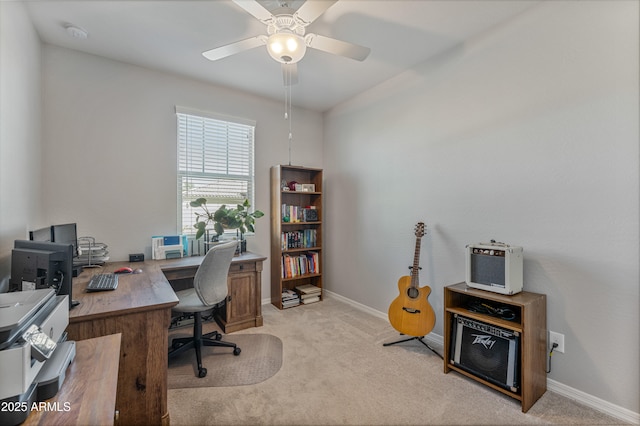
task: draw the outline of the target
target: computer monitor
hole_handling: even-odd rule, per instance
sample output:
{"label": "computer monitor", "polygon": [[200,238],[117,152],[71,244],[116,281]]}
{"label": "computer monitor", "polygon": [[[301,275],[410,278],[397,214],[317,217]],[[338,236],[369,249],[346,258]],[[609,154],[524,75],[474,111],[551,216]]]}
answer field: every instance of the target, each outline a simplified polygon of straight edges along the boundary
{"label": "computer monitor", "polygon": [[68,295],[70,309],[77,304],[72,302],[72,294],[73,244],[68,244],[39,241],[16,240],[12,252],[11,268],[10,291],[18,291],[48,288],[55,288],[58,295]]}
{"label": "computer monitor", "polygon": [[52,231],[51,227],[45,227],[47,228],[36,229],[38,230],[29,231],[29,240],[34,241],[43,241],[48,242],[52,241]]}
{"label": "computer monitor", "polygon": [[73,244],[73,255],[74,257],[78,256],[77,228],[76,223],[66,223],[68,224],[51,225],[51,241],[56,243],[69,244]]}

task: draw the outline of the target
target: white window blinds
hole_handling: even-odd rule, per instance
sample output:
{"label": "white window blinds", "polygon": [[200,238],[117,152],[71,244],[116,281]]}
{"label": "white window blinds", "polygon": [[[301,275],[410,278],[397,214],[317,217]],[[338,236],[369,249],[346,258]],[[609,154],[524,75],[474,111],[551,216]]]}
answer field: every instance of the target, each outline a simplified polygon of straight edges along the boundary
{"label": "white window blinds", "polygon": [[195,211],[201,212],[200,208],[192,208],[189,203],[199,198],[206,198],[209,211],[214,211],[222,204],[231,205],[242,204],[245,199],[249,199],[250,205],[254,206],[254,137],[255,123],[246,120],[221,117],[202,112],[177,107],[178,179],[178,228],[182,234],[195,234],[194,224],[196,220]]}

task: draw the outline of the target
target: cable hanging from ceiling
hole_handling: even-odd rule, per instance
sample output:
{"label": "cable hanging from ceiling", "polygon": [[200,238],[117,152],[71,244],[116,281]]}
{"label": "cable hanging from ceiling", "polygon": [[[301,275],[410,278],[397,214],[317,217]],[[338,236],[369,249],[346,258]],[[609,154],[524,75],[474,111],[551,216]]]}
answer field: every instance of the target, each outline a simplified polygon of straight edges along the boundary
{"label": "cable hanging from ceiling", "polygon": [[284,118],[288,121],[289,125],[288,142],[288,158],[289,160],[288,165],[292,165],[291,160],[291,150],[293,138],[292,127],[292,72],[291,65],[283,65],[284,70],[285,86],[285,107]]}

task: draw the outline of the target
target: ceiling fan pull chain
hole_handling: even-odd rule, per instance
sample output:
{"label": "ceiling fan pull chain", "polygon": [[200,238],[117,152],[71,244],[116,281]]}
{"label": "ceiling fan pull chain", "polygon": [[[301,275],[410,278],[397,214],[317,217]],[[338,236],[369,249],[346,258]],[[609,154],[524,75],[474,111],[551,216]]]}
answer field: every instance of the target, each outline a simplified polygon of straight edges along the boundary
{"label": "ceiling fan pull chain", "polygon": [[284,118],[289,121],[288,147],[288,151],[289,165],[291,165],[291,148],[293,136],[292,131],[292,105],[291,101],[292,97],[292,89],[291,85],[292,79],[292,72],[290,66],[285,65],[284,68],[285,91],[285,111]]}
{"label": "ceiling fan pull chain", "polygon": [[291,165],[291,149],[293,137],[292,130],[292,88],[290,84],[288,89],[289,99],[288,103],[289,113],[289,165]]}

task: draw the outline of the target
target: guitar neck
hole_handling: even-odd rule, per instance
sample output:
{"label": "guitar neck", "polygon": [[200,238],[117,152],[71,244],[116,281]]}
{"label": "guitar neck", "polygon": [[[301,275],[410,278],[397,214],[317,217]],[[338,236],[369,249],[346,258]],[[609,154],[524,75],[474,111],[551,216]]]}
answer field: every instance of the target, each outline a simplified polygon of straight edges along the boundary
{"label": "guitar neck", "polygon": [[419,288],[419,263],[420,255],[421,237],[416,237],[414,256],[414,258],[411,275],[411,286],[415,288]]}

